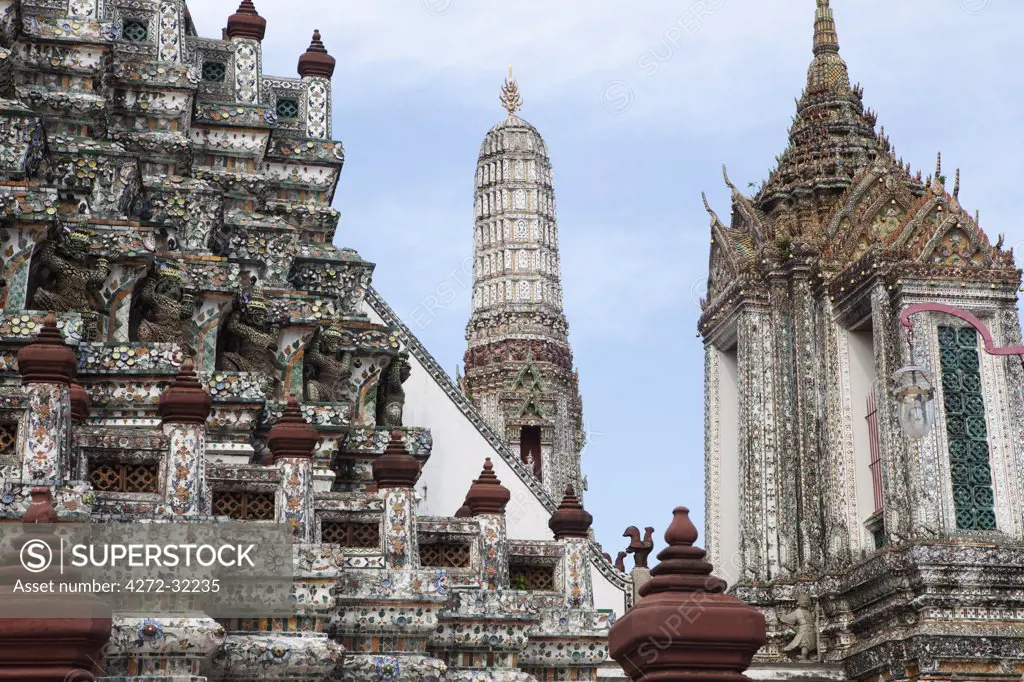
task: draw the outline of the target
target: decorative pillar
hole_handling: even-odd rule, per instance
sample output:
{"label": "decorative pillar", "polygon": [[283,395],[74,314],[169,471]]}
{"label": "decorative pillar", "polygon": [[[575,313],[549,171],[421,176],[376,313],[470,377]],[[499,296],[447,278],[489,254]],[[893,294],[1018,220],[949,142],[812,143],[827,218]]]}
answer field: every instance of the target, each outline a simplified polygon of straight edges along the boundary
{"label": "decorative pillar", "polygon": [[563,547],[565,605],[571,608],[589,607],[593,605],[593,598],[589,562],[587,554],[589,541],[588,535],[593,519],[592,515],[584,509],[575,493],[574,487],[570,484],[566,487],[565,495],[560,505],[550,519],[548,524],[556,539]]}
{"label": "decorative pillar", "polygon": [[748,668],[755,653],[766,641],[765,617],[755,609],[724,593],[727,583],[711,575],[712,565],[705,560],[705,550],[693,546],[698,535],[685,507],[677,507],[664,539],[670,545],[657,556],[660,562],[652,571],[652,579],[642,588],[640,601],[615,622],[609,633],[609,649],[612,657],[634,681],[657,682],[746,682],[749,678],[742,674]]}
{"label": "decorative pillar", "polygon": [[539,680],[597,680],[597,668],[607,659],[607,623],[593,608],[588,541],[588,534],[593,518],[582,506],[572,485],[568,485],[563,500],[549,521],[549,526],[563,550],[563,584],[554,588],[565,595],[561,607],[540,610],[541,620],[529,633],[529,640],[519,660],[520,669]]}
{"label": "decorative pillar", "polygon": [[257,12],[252,0],[242,0],[237,12],[229,17],[225,31],[227,37],[235,48],[235,100],[241,104],[259,104],[259,86],[262,68],[261,42],[265,36],[267,23]]}
{"label": "decorative pillar", "polygon": [[473,482],[467,495],[465,504],[469,507],[472,516],[480,521],[481,529],[479,544],[482,574],[481,583],[485,590],[509,589],[508,564],[506,554],[506,538],[505,509],[511,497],[509,490],[503,487],[494,473],[491,459],[487,457],[480,477]]}
{"label": "decorative pillar", "polygon": [[775,362],[777,355],[773,331],[775,322],[770,311],[751,308],[742,312],[737,322],[737,352],[739,407],[739,464],[740,538],[743,566],[739,582],[763,581],[778,577],[783,559],[796,560],[796,539],[791,532],[780,532],[779,521],[780,513],[778,455],[779,426],[776,420],[775,407],[779,400]]}
{"label": "decorative pillar", "polygon": [[30,541],[42,541],[59,552],[59,539],[51,533],[52,525],[59,520],[52,503],[52,495],[49,487],[36,487],[31,490],[31,503],[23,518],[24,534],[14,541],[13,548],[0,559],[0,612],[6,615],[33,613],[34,617],[0,618],[0,679],[20,682],[73,680],[77,682],[93,682],[103,656],[102,650],[110,638],[112,624],[109,607],[89,596],[75,593],[48,598],[44,595],[16,593],[12,590],[18,580],[33,582],[75,583],[75,577],[67,570],[61,575],[56,561],[42,573],[30,573],[21,565],[20,550]]}
{"label": "decorative pillar", "polygon": [[88,417],[91,409],[91,399],[84,387],[80,384],[74,381],[70,384],[70,406],[72,423],[69,464],[70,478],[74,480],[87,480],[89,474],[87,461],[79,449],[79,436],[82,425]]}
{"label": "decorative pillar", "polygon": [[77,356],[74,350],[65,344],[56,323],[56,317],[51,313],[47,317],[37,339],[17,352],[18,365],[29,404],[23,416],[19,431],[18,452],[22,467],[21,476],[23,482],[62,482],[70,475],[71,393],[71,383],[77,373]]}
{"label": "decorative pillar", "polygon": [[191,358],[185,358],[176,379],[160,396],[159,410],[162,420],[162,429],[168,440],[164,497],[169,513],[175,516],[195,515],[201,513],[200,495],[204,485],[205,473],[206,421],[211,412],[212,398],[198,382]]}
{"label": "decorative pillar", "polygon": [[295,396],[289,394],[282,418],[271,428],[267,438],[267,445],[273,457],[273,464],[281,470],[282,482],[277,508],[278,522],[289,524],[297,542],[311,542],[311,511],[313,507],[312,491],[313,479],[313,456],[319,437],[317,431],[305,421]]}
{"label": "decorative pillar", "polygon": [[419,461],[405,452],[402,431],[394,430],[384,454],[373,462],[372,469],[377,494],[384,499],[383,529],[385,565],[387,569],[409,570],[413,565],[416,547],[414,488],[420,473]]}
{"label": "decorative pillar", "polygon": [[329,140],[332,134],[331,125],[331,81],[336,65],[336,60],[329,55],[322,41],[320,31],[315,30],[309,48],[299,59],[298,72],[306,88],[307,97],[306,104],[306,137]]}

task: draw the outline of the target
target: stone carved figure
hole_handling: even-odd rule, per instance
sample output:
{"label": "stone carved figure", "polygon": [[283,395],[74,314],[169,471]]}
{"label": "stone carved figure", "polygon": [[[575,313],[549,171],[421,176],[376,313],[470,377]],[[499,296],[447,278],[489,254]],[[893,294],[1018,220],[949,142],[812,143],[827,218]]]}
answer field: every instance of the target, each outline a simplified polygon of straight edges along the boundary
{"label": "stone carved figure", "polygon": [[195,355],[195,348],[191,345],[192,335],[192,318],[195,311],[195,293],[186,289],[183,272],[176,267],[164,266],[144,281],[138,295],[137,301],[141,314],[137,330],[138,341],[151,342],[178,343],[189,356]]}
{"label": "stone carved figure", "polygon": [[306,399],[312,402],[336,402],[343,399],[345,385],[349,378],[353,361],[353,354],[349,351],[341,351],[342,332],[337,326],[321,328],[306,350],[304,364]]}
{"label": "stone carved figure", "polygon": [[226,334],[225,345],[220,357],[218,367],[223,370],[261,374],[273,378],[275,385],[279,382],[278,372],[283,369],[277,359],[278,343],[280,327],[268,318],[269,311],[267,301],[257,288],[239,308],[232,312],[224,328]]}
{"label": "stone carved figure", "polygon": [[39,309],[57,312],[80,312],[101,311],[103,306],[97,290],[111,273],[106,259],[100,258],[92,264],[88,252],[90,238],[85,232],[73,232],[64,234],[56,240],[48,240],[43,246],[38,256],[40,264],[48,270],[52,281],[38,287],[33,298],[33,305]]}
{"label": "stone carved figure", "polygon": [[628,553],[624,551],[619,551],[614,562],[614,567],[618,570],[624,573],[626,572],[624,561]]}
{"label": "stone carved figure", "polygon": [[48,240],[43,246],[38,256],[38,263],[45,269],[44,278],[34,293],[32,304],[37,309],[58,312],[81,312],[84,324],[83,334],[86,340],[94,338],[98,330],[99,314],[105,311],[100,289],[111,273],[107,260],[103,258],[91,259],[88,254],[90,236],[84,232],[63,233],[57,240]]}
{"label": "stone carved figure", "polygon": [[377,426],[401,427],[405,398],[405,394],[402,384],[407,380],[411,373],[411,368],[405,355],[400,355],[391,362],[382,376],[378,385],[377,398]]}
{"label": "stone carved figure", "polygon": [[811,653],[817,653],[817,635],[815,617],[811,607],[811,601],[809,595],[805,593],[800,593],[797,598],[797,608],[789,614],[782,614],[778,616],[781,623],[795,626],[796,633],[791,642],[783,648],[783,652],[799,651],[799,659],[807,662]]}
{"label": "stone carved figure", "polygon": [[643,539],[641,540],[639,529],[634,526],[629,526],[622,536],[630,538],[630,544],[625,551],[634,555],[634,565],[638,568],[648,568],[648,558],[653,549],[653,527],[646,527]]}

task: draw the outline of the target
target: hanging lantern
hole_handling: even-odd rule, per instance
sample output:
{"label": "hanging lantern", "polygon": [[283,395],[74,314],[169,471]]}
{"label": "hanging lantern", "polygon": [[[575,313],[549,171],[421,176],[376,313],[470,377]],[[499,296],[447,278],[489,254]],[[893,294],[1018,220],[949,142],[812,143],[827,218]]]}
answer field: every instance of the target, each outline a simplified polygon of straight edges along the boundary
{"label": "hanging lantern", "polygon": [[898,407],[898,417],[902,430],[909,439],[920,439],[927,434],[933,422],[933,407],[934,389],[926,369],[919,366],[908,366],[894,372],[893,378]]}

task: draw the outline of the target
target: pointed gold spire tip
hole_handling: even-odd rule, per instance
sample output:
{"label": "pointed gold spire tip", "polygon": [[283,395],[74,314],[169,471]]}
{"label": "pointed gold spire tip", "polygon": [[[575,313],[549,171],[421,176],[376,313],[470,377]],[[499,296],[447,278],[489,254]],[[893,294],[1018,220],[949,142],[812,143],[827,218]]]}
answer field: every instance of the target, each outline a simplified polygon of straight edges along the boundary
{"label": "pointed gold spire tip", "polygon": [[837,31],[834,16],[828,0],[817,0],[817,6],[815,18],[815,26],[813,46],[815,55],[824,52],[839,52],[839,44]]}
{"label": "pointed gold spire tip", "polygon": [[517,83],[514,79],[511,65],[509,65],[508,77],[504,81],[499,98],[500,103],[508,112],[510,116],[515,114],[515,112],[522,108],[523,100]]}

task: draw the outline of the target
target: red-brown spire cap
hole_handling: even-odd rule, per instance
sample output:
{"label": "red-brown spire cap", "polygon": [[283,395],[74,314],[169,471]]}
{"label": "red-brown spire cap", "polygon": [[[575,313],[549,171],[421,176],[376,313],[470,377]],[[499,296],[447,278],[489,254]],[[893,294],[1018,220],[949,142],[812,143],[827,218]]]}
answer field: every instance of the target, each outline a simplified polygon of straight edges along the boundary
{"label": "red-brown spire cap", "polygon": [[[61,588],[78,582],[78,574],[70,565],[70,556],[66,556],[67,562],[53,555],[62,551],[60,540],[53,532],[58,516],[52,504],[52,495],[49,487],[36,487],[31,490],[32,501],[22,520],[24,534],[13,540],[13,546],[0,557],[0,612],[18,617],[0,618],[0,679],[39,682],[50,680],[93,680],[97,661],[102,660],[104,646],[110,638],[112,625],[110,608],[91,595],[80,594]],[[29,573],[19,554],[30,543],[45,543],[50,549],[51,562],[38,573]],[[18,581],[52,582],[62,586],[53,590],[61,593],[60,598],[48,599],[14,590]]]}
{"label": "red-brown spire cap", "polygon": [[22,519],[27,532],[36,532],[35,524],[54,524],[58,522],[58,515],[52,503],[53,502],[51,489],[47,486],[37,486],[32,488],[30,494],[31,502]]}
{"label": "red-brown spire cap", "polygon": [[74,423],[82,423],[88,416],[91,405],[91,398],[83,386],[73,380],[70,386],[71,408],[71,418]]}
{"label": "red-brown spire cap", "polygon": [[493,465],[489,456],[486,460],[480,477],[474,481],[468,492],[465,503],[470,509],[472,516],[477,516],[483,514],[504,514],[506,506],[511,497],[510,491],[502,485],[500,481],[493,472]]}
{"label": "red-brown spire cap", "polygon": [[454,518],[468,518],[472,517],[472,512],[466,500],[464,501],[458,510],[454,513]]}
{"label": "red-brown spire cap", "polygon": [[574,487],[570,484],[566,489],[562,502],[549,520],[549,528],[553,531],[555,539],[572,538],[586,538],[593,521],[592,515],[584,509],[575,493]]}
{"label": "red-brown spire cap", "polygon": [[332,78],[336,65],[336,59],[329,55],[321,37],[319,30],[315,30],[309,49],[299,58],[298,69],[300,77],[315,77]]}
{"label": "red-brown spire cap", "polygon": [[405,451],[402,431],[392,430],[389,443],[383,455],[374,461],[372,467],[372,473],[377,490],[392,488],[414,488],[420,474],[420,463]]}
{"label": "red-brown spire cap", "polygon": [[[616,621],[609,631],[609,652],[634,681],[667,682],[682,679],[704,682],[721,681],[740,682],[755,653],[766,641],[765,619],[760,612],[735,598],[724,594],[727,583],[711,575],[712,565],[703,559],[707,553],[694,545],[698,535],[685,507],[676,507],[672,522],[664,536],[669,546],[657,556],[661,562],[651,571],[652,579],[642,586],[637,604]],[[643,655],[653,641],[660,642],[658,656]],[[665,637],[666,622],[676,623],[671,637]],[[699,613],[699,619],[679,618],[684,613]]]}
{"label": "red-brown spire cap", "polygon": [[229,17],[225,31],[225,35],[229,38],[236,37],[253,39],[261,42],[266,34],[267,21],[258,14],[252,0],[242,0],[237,12]]}
{"label": "red-brown spire cap", "polygon": [[33,384],[44,383],[69,385],[77,373],[77,356],[74,350],[65,343],[58,328],[55,315],[51,312],[45,319],[43,327],[34,341],[21,349],[16,356],[23,384]]}
{"label": "red-brown spire cap", "polygon": [[281,419],[270,429],[267,438],[267,445],[273,455],[275,463],[282,459],[305,459],[312,458],[319,439],[318,431],[306,422],[302,414],[297,400],[294,395],[289,394]]}
{"label": "red-brown spire cap", "polygon": [[190,358],[185,358],[174,382],[161,393],[159,405],[159,413],[164,423],[204,424],[211,413],[212,403],[212,398],[197,380],[193,362]]}

